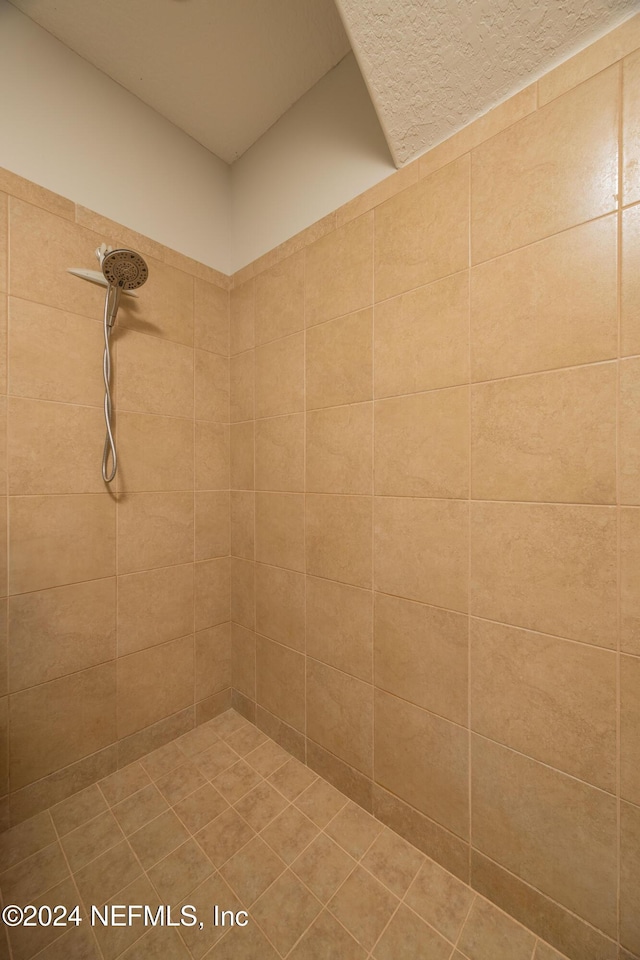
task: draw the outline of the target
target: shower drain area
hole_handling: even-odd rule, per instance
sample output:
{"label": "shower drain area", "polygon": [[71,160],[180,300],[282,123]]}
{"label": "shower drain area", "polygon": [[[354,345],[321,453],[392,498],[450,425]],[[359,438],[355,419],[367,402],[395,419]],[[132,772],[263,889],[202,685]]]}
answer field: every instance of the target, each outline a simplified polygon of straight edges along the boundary
{"label": "shower drain area", "polygon": [[232,709],[116,773],[0,835],[0,884],[4,909],[16,904],[36,926],[5,927],[0,944],[0,960],[116,960],[278,960],[366,960],[560,960],[561,955],[347,798]]}

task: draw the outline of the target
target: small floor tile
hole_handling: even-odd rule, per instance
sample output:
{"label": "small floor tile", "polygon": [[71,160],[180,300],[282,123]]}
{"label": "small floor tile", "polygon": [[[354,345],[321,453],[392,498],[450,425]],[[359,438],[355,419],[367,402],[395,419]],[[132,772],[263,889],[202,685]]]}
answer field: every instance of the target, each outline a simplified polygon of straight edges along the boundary
{"label": "small floor tile", "polygon": [[361,867],[357,867],[329,902],[329,909],[365,949],[371,950],[399,904],[399,900]]}
{"label": "small floor tile", "polygon": [[221,867],[220,872],[225,880],[245,904],[249,906],[278,878],[285,868],[285,864],[271,849],[265,842],[258,837],[254,837],[251,841]]}
{"label": "small floor tile", "polygon": [[214,864],[219,867],[223,864],[255,836],[253,829],[233,809],[229,808],[195,835],[196,840]]}
{"label": "small floor tile", "polygon": [[322,833],[293,862],[292,867],[294,871],[322,902],[326,903],[335,893],[356,866],[356,862],[326,834]]}
{"label": "small floor tile", "polygon": [[175,804],[174,810],[190,832],[195,834],[229,807],[227,802],[209,782],[192,794]]}
{"label": "small floor tile", "polygon": [[187,840],[189,835],[181,821],[177,817],[173,811],[168,810],[131,835],[129,839],[132,848],[142,864],[143,868],[148,869],[166,856],[183,842]]}

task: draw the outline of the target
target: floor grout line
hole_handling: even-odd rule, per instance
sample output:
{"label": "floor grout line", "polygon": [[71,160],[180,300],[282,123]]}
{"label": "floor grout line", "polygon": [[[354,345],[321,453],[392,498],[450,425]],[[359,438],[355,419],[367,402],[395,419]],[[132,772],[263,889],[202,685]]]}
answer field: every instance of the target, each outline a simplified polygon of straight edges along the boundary
{"label": "floor grout line", "polygon": [[[283,868],[275,879],[261,892],[252,905],[258,902],[287,872],[296,879],[304,891],[312,897],[319,909],[311,921],[300,934],[294,944],[287,948],[286,954],[280,954],[273,942],[257,920],[251,920],[280,956],[289,956],[321,915],[326,912],[330,916],[364,949],[367,957],[373,956],[376,946],[384,936],[401,906],[403,906],[446,942],[452,945],[451,958],[456,949],[473,905],[479,897],[501,913],[508,917],[521,928],[528,931],[534,937],[534,951],[538,942],[542,942],[538,936],[502,910],[465,884],[472,894],[471,902],[454,943],[406,902],[406,898],[424,864],[432,859],[408,841],[401,837],[399,838],[417,853],[419,862],[402,894],[391,888],[382,877],[378,877],[364,862],[367,856],[379,839],[387,832],[400,837],[389,827],[362,809],[355,802],[309,768],[309,772],[313,777],[311,783],[307,785],[294,796],[287,795],[270,782],[269,778],[285,767],[292,757],[278,744],[279,749],[283,751],[284,759],[277,757],[275,768],[270,763],[263,773],[250,764],[247,758],[263,746],[277,742],[268,737],[242,755],[228,743],[235,734],[252,727],[258,729],[243,717],[242,722],[229,732],[219,732],[212,727],[211,734],[215,736],[211,743],[191,754],[186,754],[176,741],[171,742],[178,747],[176,756],[169,753],[169,758],[175,762],[155,780],[148,772],[143,763],[147,758],[169,746],[168,744],[153,751],[136,761],[149,777],[149,782],[112,805],[108,800],[101,786],[106,778],[96,784],[99,797],[106,803],[107,807],[63,835],[60,832],[53,819],[50,807],[47,811],[57,843],[62,852],[69,873],[67,879],[72,882],[79,896],[79,901],[84,905],[84,899],[80,894],[76,881],[76,874],[98,860],[105,853],[124,841],[134,857],[140,872],[137,877],[125,884],[122,890],[143,876],[160,899],[161,895],[149,872],[170,857],[184,844],[193,841],[202,852],[211,868],[207,877],[191,886],[176,904],[184,902],[200,886],[212,877],[219,876],[234,892],[251,917],[251,910],[246,905],[243,899],[226,879],[222,870],[231,859],[242,852],[255,838],[260,838],[282,862]],[[176,810],[176,805],[194,795],[205,786],[212,786],[220,795],[227,805],[222,813],[231,810],[251,829],[252,836],[228,857],[218,865],[212,861],[197,839],[197,833],[214,823],[217,817],[213,818],[195,832],[180,820]],[[379,885],[391,897],[397,901],[390,915],[372,947],[364,946],[340,918],[336,916],[329,906],[331,902],[358,868]],[[176,771],[184,763],[188,763],[197,769],[197,758],[218,745],[233,751],[237,758],[215,776],[220,776],[240,762],[244,763],[254,771],[258,780],[231,803],[224,795],[217,791],[213,780],[203,774],[204,782],[186,794],[171,802],[161,792],[158,787],[158,781]],[[293,864],[322,836],[334,843],[352,862],[346,877],[341,880],[324,902],[293,869]],[[71,869],[70,862],[62,844],[64,838],[85,827],[95,823],[106,812],[115,820],[122,838],[101,852],[98,856],[83,864],[75,873]],[[129,841],[131,837],[170,811],[187,831],[187,839],[181,841],[170,851],[146,868]],[[296,851],[294,858],[289,862],[280,856],[277,847],[272,845],[263,835],[279,817],[292,808],[308,819],[315,829],[314,835],[301,849]],[[114,809],[121,803],[132,800],[150,786],[154,786],[163,799],[167,806],[158,816],[153,817],[131,834],[127,835],[115,816]],[[340,839],[331,835],[330,829],[352,805],[378,827],[375,834],[358,854],[354,855]],[[285,806],[257,830],[235,806],[253,791],[266,783],[280,797],[285,801]],[[343,799],[340,806],[322,826],[297,805],[301,796],[317,783],[325,783]],[[143,928],[138,937],[122,949],[126,950],[150,932],[149,928]],[[214,941],[211,950],[229,934],[232,928]],[[94,934],[98,952],[108,960]],[[180,940],[192,956],[186,941],[180,936]],[[11,866],[22,863],[30,857],[24,857]],[[118,890],[107,903],[122,891]],[[201,725],[197,730],[207,729],[205,725]],[[447,868],[439,867],[448,874]],[[58,885],[54,884],[43,893]],[[37,899],[41,899],[43,894],[39,894]],[[68,931],[64,930],[62,936]]]}

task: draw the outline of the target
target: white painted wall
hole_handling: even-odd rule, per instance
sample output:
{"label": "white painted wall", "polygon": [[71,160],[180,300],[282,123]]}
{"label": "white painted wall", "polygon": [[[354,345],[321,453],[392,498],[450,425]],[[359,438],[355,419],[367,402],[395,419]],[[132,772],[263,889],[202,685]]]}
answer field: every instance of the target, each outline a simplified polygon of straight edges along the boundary
{"label": "white painted wall", "polygon": [[384,136],[353,54],[349,54],[305,95],[231,167],[232,201],[232,264],[235,271],[324,216],[395,171]]}
{"label": "white painted wall", "polygon": [[5,0],[0,0],[0,165],[28,179],[226,273],[232,273],[392,173],[395,168],[354,56],[350,53],[261,137],[231,168],[143,102],[64,45]]}
{"label": "white painted wall", "polygon": [[0,165],[223,272],[230,273],[230,175],[228,166],[183,132],[41,28],[5,0],[0,0]]}

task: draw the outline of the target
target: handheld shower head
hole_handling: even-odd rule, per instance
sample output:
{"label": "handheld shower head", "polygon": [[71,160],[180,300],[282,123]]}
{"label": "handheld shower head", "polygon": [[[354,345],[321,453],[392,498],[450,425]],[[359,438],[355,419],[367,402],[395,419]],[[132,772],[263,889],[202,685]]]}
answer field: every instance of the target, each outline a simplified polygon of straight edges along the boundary
{"label": "handheld shower head", "polygon": [[102,467],[103,480],[107,483],[113,482],[117,469],[117,459],[116,446],[112,428],[111,365],[110,337],[112,328],[115,322],[122,294],[136,289],[144,284],[148,277],[148,267],[143,258],[136,252],[128,249],[111,250],[104,243],[95,251],[107,284],[104,308],[104,337],[103,376],[105,388],[104,411],[107,433],[103,450]]}
{"label": "handheld shower head", "polygon": [[148,277],[148,266],[142,257],[134,251],[126,249],[117,249],[105,254],[101,264],[103,273],[109,284],[122,290],[131,290],[136,289],[144,284]]}

